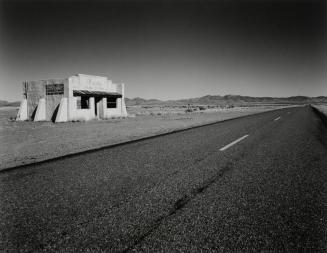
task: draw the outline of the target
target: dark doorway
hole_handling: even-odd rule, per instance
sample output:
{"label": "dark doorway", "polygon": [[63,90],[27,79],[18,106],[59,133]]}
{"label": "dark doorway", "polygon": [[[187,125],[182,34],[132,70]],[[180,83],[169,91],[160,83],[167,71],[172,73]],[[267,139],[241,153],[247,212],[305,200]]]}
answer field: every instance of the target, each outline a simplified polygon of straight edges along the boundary
{"label": "dark doorway", "polygon": [[94,99],[95,103],[94,106],[95,114],[99,119],[99,112],[100,106],[100,102],[102,98],[100,97],[95,97],[95,101]]}

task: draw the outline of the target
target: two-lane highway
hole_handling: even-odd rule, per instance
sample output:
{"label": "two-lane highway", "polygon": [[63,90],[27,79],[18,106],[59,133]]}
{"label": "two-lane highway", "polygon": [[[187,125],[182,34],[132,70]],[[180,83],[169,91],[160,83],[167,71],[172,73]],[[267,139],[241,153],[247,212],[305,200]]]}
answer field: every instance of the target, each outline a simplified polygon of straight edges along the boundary
{"label": "two-lane highway", "polygon": [[167,252],[182,251],[186,252],[213,251],[296,251],[301,250],[326,251],[327,207],[327,151],[326,126],[319,115],[307,106],[273,111],[218,123],[85,154],[25,167],[0,173],[0,250],[28,252],[42,251],[51,252],[84,252],[163,251]]}

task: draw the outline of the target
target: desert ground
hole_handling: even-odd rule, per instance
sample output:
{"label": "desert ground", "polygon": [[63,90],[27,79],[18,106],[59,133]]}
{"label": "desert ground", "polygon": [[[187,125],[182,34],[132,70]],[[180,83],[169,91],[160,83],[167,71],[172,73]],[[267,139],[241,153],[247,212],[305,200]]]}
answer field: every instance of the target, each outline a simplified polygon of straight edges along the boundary
{"label": "desert ground", "polygon": [[4,107],[0,108],[0,140],[2,145],[0,147],[0,170],[3,169],[31,163],[83,151],[147,137],[196,126],[262,112],[272,110],[277,108],[286,107],[281,105],[267,105],[261,106],[224,108],[212,106],[196,106],[190,108],[186,106],[128,106],[129,118],[116,118],[107,120],[84,122],[72,122],[55,124],[51,122],[16,122],[15,117],[18,109],[14,107]]}

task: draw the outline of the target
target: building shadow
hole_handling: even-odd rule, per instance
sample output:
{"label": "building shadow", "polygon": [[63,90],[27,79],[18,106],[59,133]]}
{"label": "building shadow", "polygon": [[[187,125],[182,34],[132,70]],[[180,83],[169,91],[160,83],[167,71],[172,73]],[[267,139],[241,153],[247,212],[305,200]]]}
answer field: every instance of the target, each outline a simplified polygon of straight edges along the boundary
{"label": "building shadow", "polygon": [[38,104],[33,111],[31,116],[31,120],[34,121],[36,113],[38,106]]}
{"label": "building shadow", "polygon": [[52,115],[51,120],[53,123],[55,122],[58,112],[60,104],[55,108],[55,109]]}

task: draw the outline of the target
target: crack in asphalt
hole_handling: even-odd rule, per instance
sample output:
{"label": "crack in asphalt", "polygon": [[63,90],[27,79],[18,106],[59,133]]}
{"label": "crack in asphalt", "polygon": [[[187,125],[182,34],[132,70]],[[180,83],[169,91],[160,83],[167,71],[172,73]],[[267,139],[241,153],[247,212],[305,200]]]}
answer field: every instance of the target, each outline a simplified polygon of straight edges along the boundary
{"label": "crack in asphalt", "polygon": [[181,209],[185,207],[188,203],[199,195],[203,193],[208,187],[217,181],[228,171],[232,168],[231,166],[231,162],[228,162],[216,175],[201,186],[192,190],[189,194],[185,194],[174,203],[172,210],[165,215],[161,216],[154,221],[154,223],[148,231],[147,231],[137,239],[134,242],[134,243],[124,250],[122,251],[123,253],[128,252],[134,248],[143,241],[162,224],[163,221],[174,215]]}

